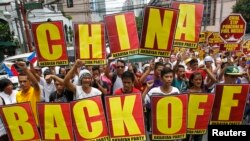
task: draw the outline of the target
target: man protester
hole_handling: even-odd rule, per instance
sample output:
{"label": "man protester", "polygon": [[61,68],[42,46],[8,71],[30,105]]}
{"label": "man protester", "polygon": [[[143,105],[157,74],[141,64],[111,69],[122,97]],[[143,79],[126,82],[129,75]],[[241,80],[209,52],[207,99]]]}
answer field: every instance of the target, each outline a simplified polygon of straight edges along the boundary
{"label": "man protester", "polygon": [[20,91],[18,91],[16,95],[16,99],[17,103],[25,102],[29,102],[31,103],[31,107],[33,112],[35,116],[35,119],[38,125],[37,112],[37,102],[40,102],[41,93],[41,87],[39,84],[39,83],[35,77],[30,71],[27,67],[25,62],[17,62],[18,67],[21,69],[22,69],[22,71],[18,76],[18,80],[20,84]]}

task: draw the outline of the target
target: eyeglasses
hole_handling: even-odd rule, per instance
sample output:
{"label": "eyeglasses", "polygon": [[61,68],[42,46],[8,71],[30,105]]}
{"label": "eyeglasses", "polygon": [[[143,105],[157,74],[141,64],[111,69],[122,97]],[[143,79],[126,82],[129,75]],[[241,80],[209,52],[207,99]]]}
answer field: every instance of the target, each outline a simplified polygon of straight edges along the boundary
{"label": "eyeglasses", "polygon": [[126,66],[117,66],[116,68],[120,69],[118,68],[124,68]]}

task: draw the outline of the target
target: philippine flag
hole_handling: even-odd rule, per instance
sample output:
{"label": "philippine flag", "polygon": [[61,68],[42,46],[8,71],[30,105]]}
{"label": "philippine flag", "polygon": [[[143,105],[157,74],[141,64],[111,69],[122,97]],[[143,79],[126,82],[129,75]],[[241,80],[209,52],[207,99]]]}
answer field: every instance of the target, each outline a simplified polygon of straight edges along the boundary
{"label": "philippine flag", "polygon": [[18,76],[18,72],[15,67],[14,64],[15,63],[4,63],[3,66],[4,64],[4,68],[6,72],[9,76]]}
{"label": "philippine flag", "polygon": [[30,63],[34,64],[37,60],[36,52],[34,52],[27,58]]}

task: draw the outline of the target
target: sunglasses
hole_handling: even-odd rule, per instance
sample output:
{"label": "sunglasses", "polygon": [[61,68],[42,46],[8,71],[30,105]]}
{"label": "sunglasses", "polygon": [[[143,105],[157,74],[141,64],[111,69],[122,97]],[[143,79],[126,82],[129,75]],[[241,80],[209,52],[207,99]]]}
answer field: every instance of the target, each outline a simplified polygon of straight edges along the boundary
{"label": "sunglasses", "polygon": [[126,66],[117,66],[116,68],[120,69],[118,68],[124,68]]}

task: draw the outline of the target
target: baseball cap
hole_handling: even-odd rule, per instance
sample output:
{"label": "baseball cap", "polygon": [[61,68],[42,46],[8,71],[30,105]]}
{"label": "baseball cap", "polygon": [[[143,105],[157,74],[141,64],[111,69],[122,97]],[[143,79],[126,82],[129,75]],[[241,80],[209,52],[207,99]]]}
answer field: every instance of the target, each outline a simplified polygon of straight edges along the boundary
{"label": "baseball cap", "polygon": [[232,75],[242,75],[242,73],[240,73],[238,68],[235,66],[227,66],[225,70],[225,73],[223,74]]}

